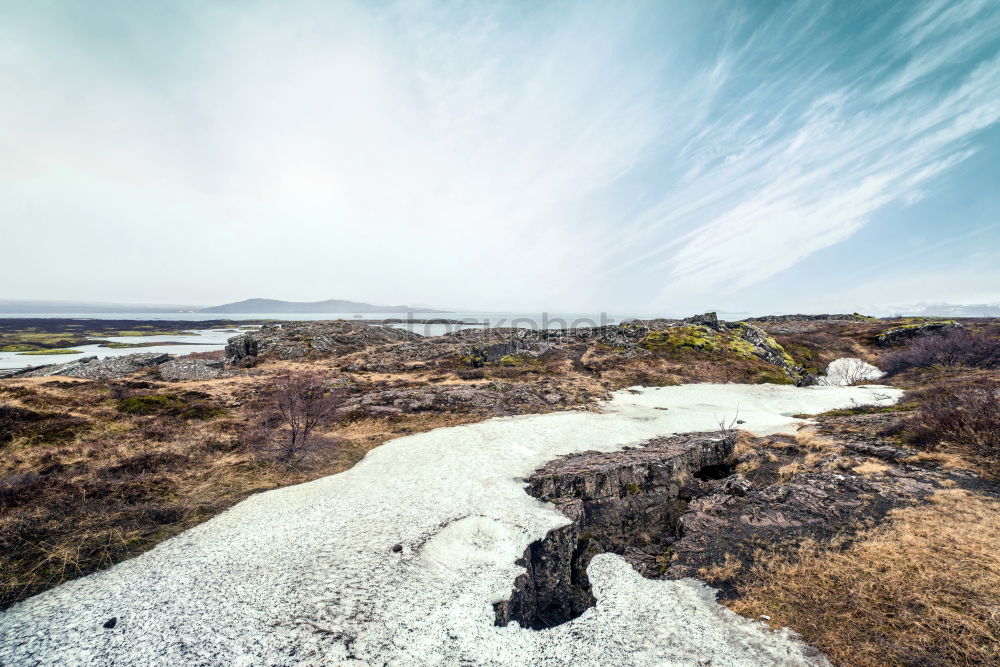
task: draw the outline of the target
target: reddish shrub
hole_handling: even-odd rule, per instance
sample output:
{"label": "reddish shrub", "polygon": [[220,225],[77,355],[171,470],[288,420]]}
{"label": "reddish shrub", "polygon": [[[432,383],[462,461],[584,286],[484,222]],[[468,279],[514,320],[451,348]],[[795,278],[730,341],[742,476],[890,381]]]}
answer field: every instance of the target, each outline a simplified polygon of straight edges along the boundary
{"label": "reddish shrub", "polygon": [[920,397],[920,409],[908,420],[907,431],[911,441],[929,445],[949,443],[965,447],[988,460],[991,468],[1000,473],[1000,383],[991,382],[977,385],[966,386],[950,391],[933,387],[924,391]]}
{"label": "reddish shrub", "polygon": [[920,337],[911,341],[903,350],[887,353],[882,356],[880,365],[890,375],[912,368],[939,366],[963,366],[990,369],[1000,368],[1000,339],[986,332],[970,333],[965,330],[953,330],[943,334]]}
{"label": "reddish shrub", "polygon": [[248,444],[254,445],[258,450],[283,463],[295,464],[330,440],[319,435],[316,431],[328,426],[342,418],[342,406],[347,394],[343,388],[331,386],[325,378],[315,373],[283,374],[275,380],[273,389],[270,393],[269,402],[257,423],[247,430]]}

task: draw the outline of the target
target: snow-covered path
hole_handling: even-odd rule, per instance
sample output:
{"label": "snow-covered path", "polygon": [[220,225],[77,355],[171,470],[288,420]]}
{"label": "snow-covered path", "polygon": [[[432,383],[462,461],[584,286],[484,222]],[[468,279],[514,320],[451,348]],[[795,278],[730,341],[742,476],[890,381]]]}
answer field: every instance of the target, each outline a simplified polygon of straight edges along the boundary
{"label": "snow-covered path", "polygon": [[[16,605],[0,617],[0,665],[240,665],[335,664],[355,660],[378,665],[479,664],[530,665],[801,664],[808,661],[804,645],[718,606],[710,589],[692,580],[671,582],[644,580],[616,555],[596,556],[589,571],[598,605],[569,623],[542,632],[494,626],[492,603],[507,597],[520,568],[513,564],[529,543],[566,521],[556,510],[526,495],[521,481],[540,465],[560,455],[589,449],[610,450],[663,434],[716,429],[719,418],[739,413],[746,429],[759,433],[787,430],[795,422],[788,415],[898,399],[898,390],[881,387],[795,387],[771,385],[689,385],[617,393],[602,414],[574,412],[497,419],[400,438],[377,448],[351,470],[313,482],[257,495],[215,518],[109,570],[68,583]],[[102,627],[112,616],[118,619],[114,629]]]}

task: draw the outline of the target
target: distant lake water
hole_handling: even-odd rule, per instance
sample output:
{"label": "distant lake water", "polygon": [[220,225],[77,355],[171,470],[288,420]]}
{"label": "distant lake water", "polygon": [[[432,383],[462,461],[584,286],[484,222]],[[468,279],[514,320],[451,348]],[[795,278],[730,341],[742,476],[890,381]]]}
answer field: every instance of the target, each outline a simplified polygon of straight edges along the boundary
{"label": "distant lake water", "polygon": [[[0,313],[0,318],[86,319],[191,321],[230,320],[281,320],[288,321],[311,320],[402,320],[398,322],[387,322],[386,326],[404,328],[424,336],[436,336],[468,328],[507,327],[518,328],[547,329],[588,327],[615,324],[635,317],[602,313],[516,313],[492,312],[382,313],[267,313],[239,314],[170,312],[165,313]],[[126,337],[105,337],[101,340],[130,343],[145,342],[176,342],[177,344],[135,348],[116,349],[90,345],[74,346],[80,354],[40,355],[21,355],[11,352],[0,352],[0,371],[67,362],[90,356],[101,358],[148,352],[182,355],[193,352],[223,349],[228,339],[240,333],[231,328],[221,329],[194,329],[188,332],[160,336]],[[459,320],[461,324],[408,322],[425,319]]]}

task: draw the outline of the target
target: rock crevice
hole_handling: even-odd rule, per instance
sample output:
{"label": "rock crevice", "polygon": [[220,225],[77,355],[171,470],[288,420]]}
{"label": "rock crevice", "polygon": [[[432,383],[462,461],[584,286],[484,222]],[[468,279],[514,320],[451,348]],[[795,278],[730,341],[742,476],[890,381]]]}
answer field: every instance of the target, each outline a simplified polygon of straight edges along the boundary
{"label": "rock crevice", "polygon": [[721,436],[701,435],[658,438],[641,447],[610,453],[591,452],[558,459],[537,470],[528,481],[527,492],[538,499],[555,504],[572,522],[550,531],[544,538],[531,543],[518,563],[527,570],[516,579],[510,598],[495,605],[496,623],[502,626],[514,621],[527,628],[544,629],[576,618],[595,603],[586,571],[592,557],[607,552],[623,555],[640,573],[653,577],[666,569],[672,547],[680,533],[680,520],[691,497],[689,486],[701,476],[717,477],[732,449],[732,443]]}

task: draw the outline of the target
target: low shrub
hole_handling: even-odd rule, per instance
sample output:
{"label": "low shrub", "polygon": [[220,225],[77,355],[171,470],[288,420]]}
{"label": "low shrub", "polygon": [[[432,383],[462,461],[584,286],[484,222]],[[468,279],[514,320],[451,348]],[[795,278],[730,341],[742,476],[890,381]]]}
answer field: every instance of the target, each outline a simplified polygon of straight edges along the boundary
{"label": "low shrub", "polygon": [[953,367],[960,366],[990,369],[1000,368],[1000,339],[988,332],[971,333],[961,328],[937,335],[925,336],[913,339],[903,350],[882,354],[880,366],[890,375],[896,374],[911,368],[923,368],[937,366]]}
{"label": "low shrub", "polygon": [[190,392],[182,396],[171,394],[151,394],[131,396],[118,401],[117,406],[118,411],[125,414],[136,416],[176,416],[184,419],[201,420],[208,420],[228,415],[228,411],[224,408],[207,402],[208,395],[197,392]]}
{"label": "low shrub", "polygon": [[155,394],[134,396],[120,400],[117,405],[118,411],[126,414],[137,415],[150,415],[174,411],[180,407],[183,403],[178,397],[170,394]]}
{"label": "low shrub", "polygon": [[940,387],[932,387],[916,394],[920,408],[906,423],[907,439],[915,443],[933,446],[944,444],[953,444],[968,449],[974,454],[985,459],[993,472],[1000,473],[1000,383],[989,382],[948,389]]}
{"label": "low shrub", "polygon": [[62,413],[37,411],[13,406],[0,405],[0,445],[10,442],[16,437],[27,437],[36,442],[55,442],[71,438],[81,427],[87,423],[85,419]]}

